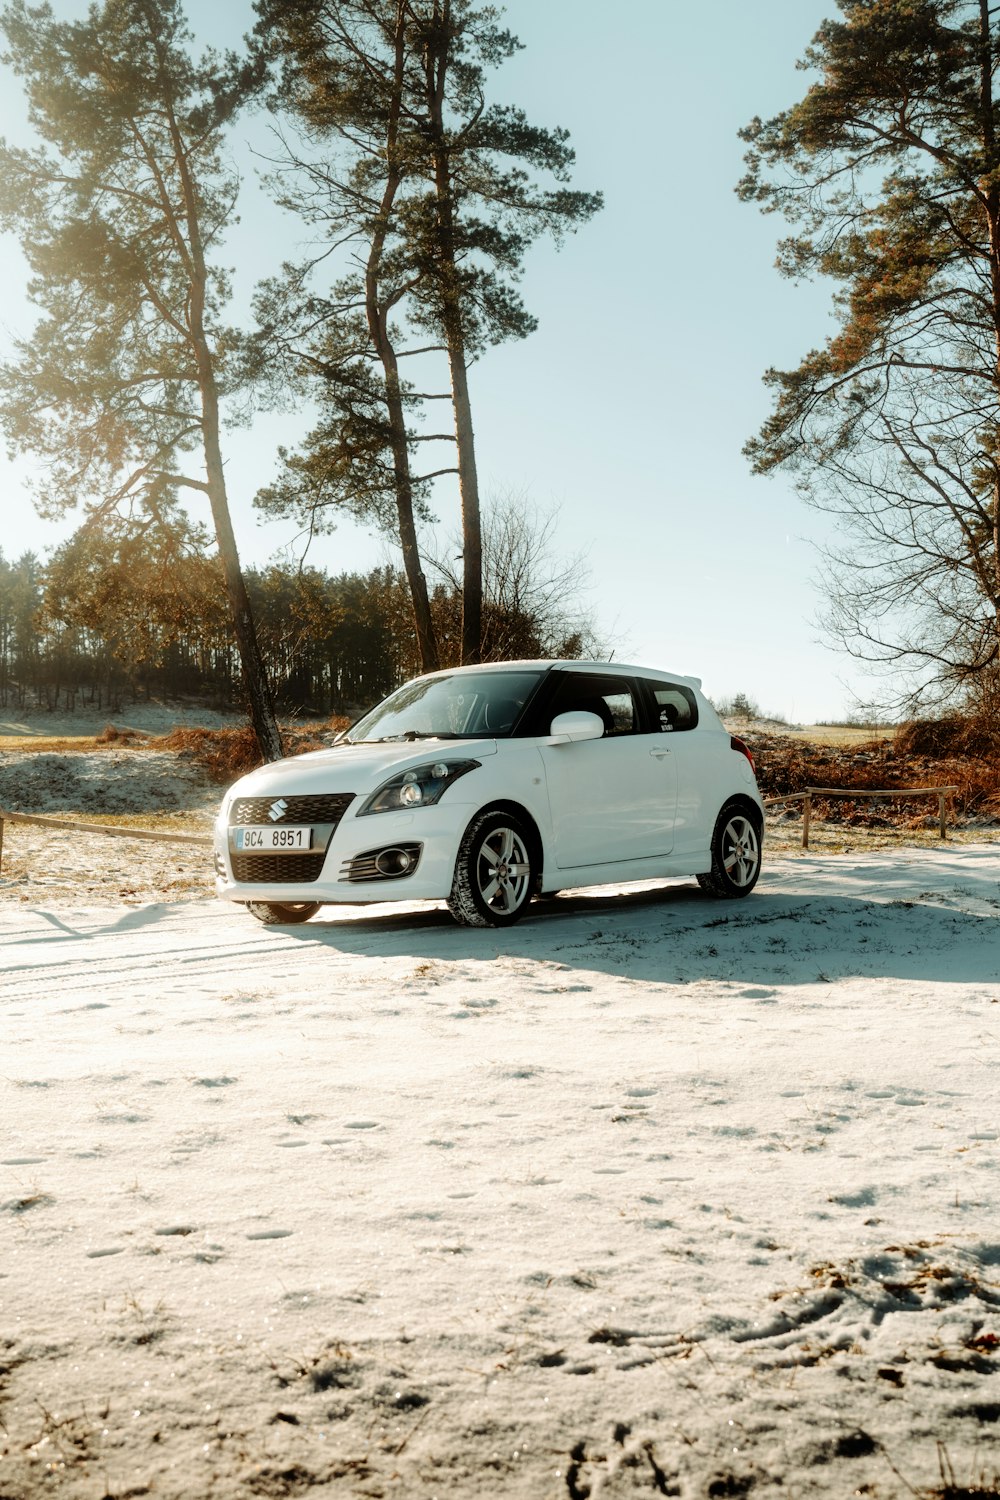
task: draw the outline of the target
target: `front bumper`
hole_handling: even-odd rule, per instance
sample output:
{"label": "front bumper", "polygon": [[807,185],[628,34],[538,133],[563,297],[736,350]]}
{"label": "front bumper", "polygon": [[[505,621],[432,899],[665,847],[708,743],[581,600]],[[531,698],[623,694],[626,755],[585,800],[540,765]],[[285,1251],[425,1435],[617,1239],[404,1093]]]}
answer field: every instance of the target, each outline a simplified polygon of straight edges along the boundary
{"label": "front bumper", "polygon": [[[349,809],[333,832],[317,879],[236,880],[225,810],[215,826],[216,894],[222,899],[238,902],[361,904],[396,900],[445,899],[451,892],[459,844],[476,808],[476,803],[448,801],[413,811],[381,813],[357,818]],[[377,848],[420,845],[420,854],[412,873],[388,878],[345,879],[351,864]],[[279,855],[272,863],[280,872]]]}

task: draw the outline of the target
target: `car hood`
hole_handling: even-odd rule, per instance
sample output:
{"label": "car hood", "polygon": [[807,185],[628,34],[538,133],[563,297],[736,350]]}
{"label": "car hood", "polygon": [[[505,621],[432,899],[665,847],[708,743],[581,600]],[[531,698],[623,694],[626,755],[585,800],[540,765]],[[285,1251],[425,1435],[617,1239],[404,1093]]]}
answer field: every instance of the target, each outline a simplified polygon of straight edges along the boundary
{"label": "car hood", "polygon": [[235,797],[263,797],[276,795],[350,792],[356,794],[372,791],[395,773],[438,760],[483,759],[497,754],[497,742],[492,739],[429,739],[385,744],[341,744],[264,765],[236,782],[226,793],[226,803]]}

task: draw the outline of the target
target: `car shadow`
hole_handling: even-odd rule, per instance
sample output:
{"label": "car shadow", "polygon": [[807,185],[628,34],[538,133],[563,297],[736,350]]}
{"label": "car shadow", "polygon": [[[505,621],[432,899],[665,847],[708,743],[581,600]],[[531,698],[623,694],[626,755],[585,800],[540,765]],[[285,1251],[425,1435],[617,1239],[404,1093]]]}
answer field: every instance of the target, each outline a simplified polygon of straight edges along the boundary
{"label": "car shadow", "polygon": [[488,963],[505,956],[654,983],[688,983],[699,979],[780,986],[827,983],[844,978],[895,978],[943,983],[1000,983],[1000,953],[996,915],[973,913],[947,902],[947,893],[934,893],[933,898],[888,900],[859,895],[791,894],[759,890],[746,901],[720,902],[705,896],[697,886],[673,884],[629,890],[579,892],[536,901],[518,924],[507,928],[470,929],[456,925],[443,904],[318,916],[305,925],[280,929],[290,938],[356,956],[436,958],[446,962]]}

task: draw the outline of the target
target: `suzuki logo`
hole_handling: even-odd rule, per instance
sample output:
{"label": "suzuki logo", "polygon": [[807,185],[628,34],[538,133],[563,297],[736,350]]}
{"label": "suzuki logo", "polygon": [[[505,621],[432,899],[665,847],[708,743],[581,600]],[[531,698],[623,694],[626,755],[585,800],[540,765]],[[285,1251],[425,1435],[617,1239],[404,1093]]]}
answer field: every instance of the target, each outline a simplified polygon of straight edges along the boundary
{"label": "suzuki logo", "polygon": [[283,799],[279,799],[272,803],[268,811],[268,815],[271,820],[275,822],[280,821],[287,810],[288,806],[287,802]]}

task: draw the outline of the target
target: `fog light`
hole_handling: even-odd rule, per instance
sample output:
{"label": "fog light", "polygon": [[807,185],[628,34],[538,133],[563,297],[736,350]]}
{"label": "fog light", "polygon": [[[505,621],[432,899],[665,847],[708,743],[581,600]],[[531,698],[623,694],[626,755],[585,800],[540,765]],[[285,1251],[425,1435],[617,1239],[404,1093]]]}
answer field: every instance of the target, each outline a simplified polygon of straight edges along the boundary
{"label": "fog light", "polygon": [[403,848],[390,848],[379,852],[375,860],[376,867],[380,873],[386,876],[398,876],[406,874],[413,863],[413,857]]}
{"label": "fog light", "polygon": [[341,867],[341,879],[351,882],[382,881],[409,877],[416,871],[421,857],[422,844],[409,842],[401,845],[392,845],[365,851],[354,856]]}

